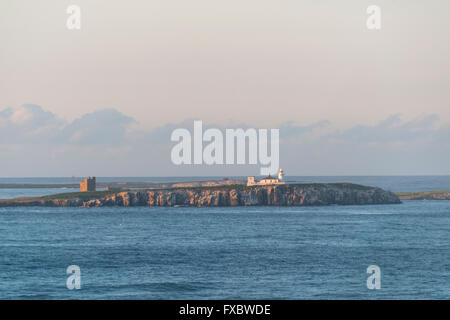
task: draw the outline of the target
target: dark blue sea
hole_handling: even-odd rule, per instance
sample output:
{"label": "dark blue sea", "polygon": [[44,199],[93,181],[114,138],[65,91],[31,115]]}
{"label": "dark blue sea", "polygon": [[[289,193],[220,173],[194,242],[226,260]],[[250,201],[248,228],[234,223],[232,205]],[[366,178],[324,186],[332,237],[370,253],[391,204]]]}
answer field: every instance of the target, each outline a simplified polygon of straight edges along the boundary
{"label": "dark blue sea", "polygon": [[[450,201],[405,201],[397,205],[307,207],[162,208],[156,207],[103,208],[0,208],[0,299],[450,299]],[[411,189],[423,190],[430,185],[435,189],[450,189],[449,176],[437,179],[418,177],[390,179],[371,177],[371,185],[390,185],[390,189],[396,191]],[[66,286],[68,265],[78,265],[81,271],[81,290],[69,290]],[[367,289],[366,280],[370,276],[366,271],[368,265],[378,265],[381,271],[381,289]],[[349,181],[348,177],[336,177],[335,180]],[[9,196],[16,191],[8,189]]]}

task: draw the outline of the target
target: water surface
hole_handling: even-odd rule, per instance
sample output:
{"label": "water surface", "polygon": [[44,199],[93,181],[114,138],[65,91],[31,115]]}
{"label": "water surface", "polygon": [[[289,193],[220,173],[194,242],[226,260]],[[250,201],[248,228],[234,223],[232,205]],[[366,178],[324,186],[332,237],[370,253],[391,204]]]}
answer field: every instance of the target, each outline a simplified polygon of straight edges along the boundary
{"label": "water surface", "polygon": [[[0,208],[0,299],[271,299],[344,299],[400,299],[450,299],[450,201],[406,201],[398,205],[304,207],[171,208],[149,207],[112,208]],[[66,285],[66,267],[73,264],[81,266],[82,290],[67,290]],[[368,290],[366,286],[366,268],[372,264],[378,265],[382,272],[382,290]]]}

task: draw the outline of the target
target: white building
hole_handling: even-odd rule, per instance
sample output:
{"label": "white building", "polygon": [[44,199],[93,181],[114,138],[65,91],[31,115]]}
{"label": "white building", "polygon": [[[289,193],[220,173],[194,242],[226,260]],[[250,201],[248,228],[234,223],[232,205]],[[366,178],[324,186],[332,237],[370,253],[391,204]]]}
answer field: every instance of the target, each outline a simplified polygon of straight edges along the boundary
{"label": "white building", "polygon": [[282,169],[280,167],[278,174],[278,180],[282,181],[284,176],[284,173]]}
{"label": "white building", "polygon": [[270,175],[258,181],[255,180],[255,176],[248,176],[247,181],[247,186],[264,185],[276,185],[285,184],[285,182],[281,181],[283,178],[283,174],[284,174],[282,169],[279,169],[278,178],[273,177]]}

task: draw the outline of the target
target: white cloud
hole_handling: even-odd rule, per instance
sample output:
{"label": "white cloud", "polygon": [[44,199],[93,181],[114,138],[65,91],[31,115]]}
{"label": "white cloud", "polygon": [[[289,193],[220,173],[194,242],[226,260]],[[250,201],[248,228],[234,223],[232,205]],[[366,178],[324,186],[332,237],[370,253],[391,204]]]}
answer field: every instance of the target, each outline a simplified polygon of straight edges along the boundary
{"label": "white cloud", "polygon": [[103,109],[105,110],[96,111],[82,116],[66,126],[61,131],[59,137],[59,142],[66,143],[71,143],[91,145],[117,145],[125,142],[127,138],[127,129],[137,121],[113,109]]}
{"label": "white cloud", "polygon": [[[176,166],[171,163],[170,151],[173,144],[170,140],[171,132],[177,128],[192,129],[194,119],[187,119],[180,123],[169,123],[149,130],[135,129],[137,121],[113,109],[106,109],[86,114],[69,123],[35,105],[26,105],[16,108],[8,108],[0,112],[0,144],[3,149],[0,167],[7,168],[9,176],[68,176],[75,175],[136,176],[211,175],[224,176],[243,175],[257,172],[257,166]],[[279,125],[281,142],[280,147],[280,166],[290,175],[415,174],[449,174],[450,150],[450,124],[440,125],[437,115],[427,115],[408,121],[402,120],[401,115],[393,115],[372,126],[358,125],[345,130],[336,130],[330,122],[325,120],[309,124],[298,124],[286,122]],[[204,129],[213,127],[221,129],[234,127],[249,128],[246,124],[223,125],[204,123]]]}
{"label": "white cloud", "polygon": [[52,113],[44,110],[39,106],[31,104],[26,104],[19,107],[12,108],[8,108],[0,112],[0,143],[5,144],[18,143],[22,144],[37,143],[46,143],[53,140],[59,131],[64,126],[64,121],[59,118]]}
{"label": "white cloud", "polygon": [[373,126],[357,125],[347,130],[335,132],[329,135],[328,138],[343,141],[350,141],[362,143],[377,143],[410,142],[427,139],[433,139],[434,136],[440,129],[438,125],[439,120],[439,116],[434,114],[422,116],[409,121],[401,121],[401,115],[397,114],[389,117],[386,119]]}

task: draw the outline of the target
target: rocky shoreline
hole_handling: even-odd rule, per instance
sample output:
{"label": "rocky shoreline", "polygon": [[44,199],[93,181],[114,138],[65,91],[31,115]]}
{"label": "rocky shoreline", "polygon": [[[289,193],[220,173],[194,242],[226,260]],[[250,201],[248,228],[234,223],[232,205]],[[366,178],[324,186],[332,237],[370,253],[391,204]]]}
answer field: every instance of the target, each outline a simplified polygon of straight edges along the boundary
{"label": "rocky shoreline", "polygon": [[435,191],[413,192],[396,192],[395,194],[402,200],[450,200],[450,190],[446,190],[448,191]]}
{"label": "rocky shoreline", "polygon": [[23,198],[0,200],[0,207],[36,206],[57,207],[95,207],[118,206],[122,207],[135,206],[180,206],[203,207],[250,206],[308,206],[393,204],[401,203],[399,197],[393,193],[379,188],[346,183],[333,183],[327,184],[318,183],[314,184],[293,184],[266,186],[257,186],[249,187],[242,185],[211,187],[176,188],[153,190],[133,190],[110,193],[88,192],[30,198]]}

